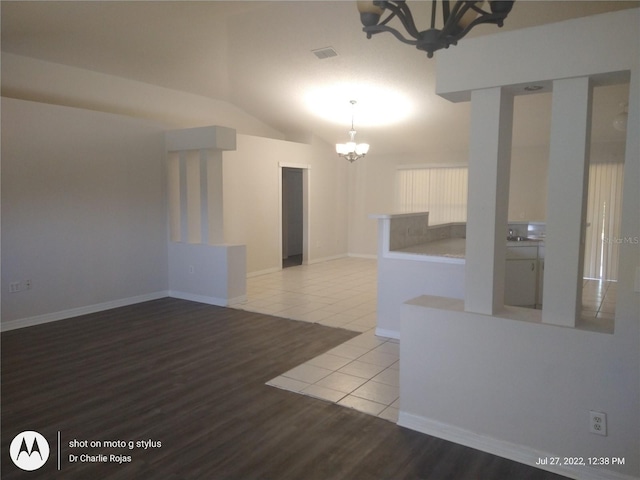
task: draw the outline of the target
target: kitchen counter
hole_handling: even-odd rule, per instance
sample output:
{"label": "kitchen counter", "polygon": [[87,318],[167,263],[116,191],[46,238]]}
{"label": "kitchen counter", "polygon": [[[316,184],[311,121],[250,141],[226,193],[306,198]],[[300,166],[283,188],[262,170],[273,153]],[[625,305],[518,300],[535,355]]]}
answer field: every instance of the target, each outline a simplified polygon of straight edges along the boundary
{"label": "kitchen counter", "polygon": [[393,251],[401,253],[409,253],[423,255],[465,259],[465,253],[466,239],[462,238],[448,238],[446,239],[436,240]]}
{"label": "kitchen counter", "polygon": [[540,245],[544,245],[544,240],[542,239],[529,239],[531,240],[521,241],[507,241],[507,247],[522,247],[529,246],[536,247]]}
{"label": "kitchen counter", "polygon": [[[393,252],[401,253],[452,258],[464,259],[466,248],[466,238],[446,238],[416,245],[397,250],[393,250]],[[541,240],[535,239],[523,241],[507,241],[507,247],[536,247],[543,244]]]}

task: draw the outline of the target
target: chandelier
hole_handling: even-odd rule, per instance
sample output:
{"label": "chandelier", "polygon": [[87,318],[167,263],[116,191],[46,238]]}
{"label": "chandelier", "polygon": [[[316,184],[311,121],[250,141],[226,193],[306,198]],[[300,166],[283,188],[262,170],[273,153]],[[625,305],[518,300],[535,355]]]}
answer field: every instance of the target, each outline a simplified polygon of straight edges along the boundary
{"label": "chandelier", "polygon": [[[451,2],[447,0],[442,1],[442,14],[443,26],[440,30],[436,28],[436,14],[437,0],[432,1],[430,28],[421,32],[416,28],[412,14],[406,1],[357,1],[361,21],[364,26],[363,30],[369,39],[374,34],[382,32],[389,32],[402,42],[413,45],[419,50],[426,51],[428,58],[432,58],[435,51],[454,45],[470,31],[474,26],[485,23],[496,24],[502,28],[503,21],[512,9],[514,1],[459,1]],[[397,30],[386,25],[394,16],[398,18],[411,38],[407,38]],[[386,9],[389,14],[384,20],[380,20]],[[483,8],[485,3],[489,3],[489,9]]]}
{"label": "chandelier", "polygon": [[356,160],[365,156],[369,150],[369,144],[364,143],[356,144],[355,140],[354,117],[353,112],[355,108],[356,101],[351,99],[350,103],[352,106],[352,113],[351,130],[349,131],[350,141],[344,144],[336,144],[336,151],[339,156],[344,158],[350,162],[354,162]]}

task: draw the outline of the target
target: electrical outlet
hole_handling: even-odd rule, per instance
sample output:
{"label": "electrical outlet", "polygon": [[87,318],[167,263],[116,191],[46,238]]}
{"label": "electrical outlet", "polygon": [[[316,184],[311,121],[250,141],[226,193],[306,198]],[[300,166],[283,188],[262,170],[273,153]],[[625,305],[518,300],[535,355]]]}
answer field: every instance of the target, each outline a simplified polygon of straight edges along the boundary
{"label": "electrical outlet", "polygon": [[590,418],[589,429],[590,433],[593,433],[604,436],[607,436],[606,413],[593,411],[590,411]]}
{"label": "electrical outlet", "polygon": [[10,282],[9,287],[9,293],[16,293],[21,291],[22,290],[22,286],[20,281],[16,281],[14,282]]}
{"label": "electrical outlet", "polygon": [[24,285],[26,290],[30,290],[32,287],[32,282],[29,278],[28,280],[25,280]]}
{"label": "electrical outlet", "polygon": [[194,274],[195,270],[194,266],[192,265],[191,264],[188,268],[189,274]]}

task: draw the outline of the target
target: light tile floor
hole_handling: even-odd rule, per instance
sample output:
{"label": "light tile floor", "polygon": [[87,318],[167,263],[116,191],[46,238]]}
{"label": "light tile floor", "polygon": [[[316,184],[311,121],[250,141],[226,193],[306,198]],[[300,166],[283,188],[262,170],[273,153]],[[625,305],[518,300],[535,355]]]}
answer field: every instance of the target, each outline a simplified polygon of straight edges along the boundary
{"label": "light tile floor", "polygon": [[361,332],[361,334],[341,345],[269,381],[268,385],[332,402],[392,421],[397,423],[399,402],[399,343],[395,340],[379,337],[374,334],[376,324],[377,260],[357,258],[344,258],[316,264],[292,267],[268,274],[247,278],[247,300],[231,307],[297,320],[309,322]]}
{"label": "light tile floor", "polygon": [[361,332],[365,332],[375,328],[376,324],[377,266],[376,260],[359,258],[344,258],[321,263],[291,267],[273,273],[247,278],[247,301],[231,305],[231,307],[296,320],[304,321]]}
{"label": "light tile floor", "polygon": [[[399,408],[399,343],[395,340],[375,336],[377,280],[377,260],[357,258],[345,258],[316,264],[291,267],[269,274],[247,278],[247,300],[230,307],[356,331],[362,334],[331,350],[267,382],[271,386],[322,399],[396,422]],[[583,318],[588,317],[599,323],[613,323],[616,297],[616,283],[585,279],[583,286]]]}
{"label": "light tile floor", "polygon": [[389,339],[375,336],[372,330],[358,336],[301,365],[294,368],[271,380],[267,384],[279,388],[325,400],[394,422],[398,421],[399,401],[399,345],[397,340]]}
{"label": "light tile floor", "polygon": [[605,320],[613,320],[615,315],[615,304],[617,300],[617,282],[589,279],[585,279],[583,283],[583,295],[582,310],[584,315]]}
{"label": "light tile floor", "polygon": [[610,332],[614,332],[615,305],[617,298],[617,282],[591,279],[584,279],[583,286],[582,309],[582,322],[584,326],[600,331]]}

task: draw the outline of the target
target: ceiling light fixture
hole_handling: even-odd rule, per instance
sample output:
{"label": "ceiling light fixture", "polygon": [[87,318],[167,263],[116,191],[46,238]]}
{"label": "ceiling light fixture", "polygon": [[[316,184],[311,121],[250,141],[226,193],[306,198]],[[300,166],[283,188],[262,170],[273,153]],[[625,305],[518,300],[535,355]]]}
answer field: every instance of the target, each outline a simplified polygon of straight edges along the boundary
{"label": "ceiling light fixture", "polygon": [[350,162],[354,162],[356,160],[365,156],[369,150],[369,144],[364,143],[358,144],[355,143],[355,136],[356,132],[354,128],[354,113],[356,101],[352,99],[350,102],[352,106],[352,113],[351,130],[349,131],[350,141],[345,144],[336,144],[336,151],[339,156],[344,158]]}
{"label": "ceiling light fixture", "polygon": [[[415,25],[413,16],[406,1],[357,1],[361,21],[364,26],[363,30],[369,39],[374,34],[382,32],[390,32],[400,41],[414,46],[419,50],[426,51],[428,58],[432,58],[435,51],[454,45],[470,31],[474,26],[485,23],[496,24],[502,28],[503,21],[512,9],[514,1],[488,1],[489,11],[482,9],[484,1],[456,1],[452,8],[449,0],[442,0],[442,13],[443,27],[439,29],[435,28],[436,18],[437,0],[432,0],[431,19],[430,29],[419,31]],[[413,40],[407,38],[397,30],[386,24],[395,17],[399,19],[409,35]],[[385,10],[389,10],[389,14],[384,20],[380,21]]]}
{"label": "ceiling light fixture", "polygon": [[620,107],[624,110],[614,117],[613,122],[613,127],[617,130],[622,132],[626,132],[627,128],[628,116],[628,103],[620,103]]}

